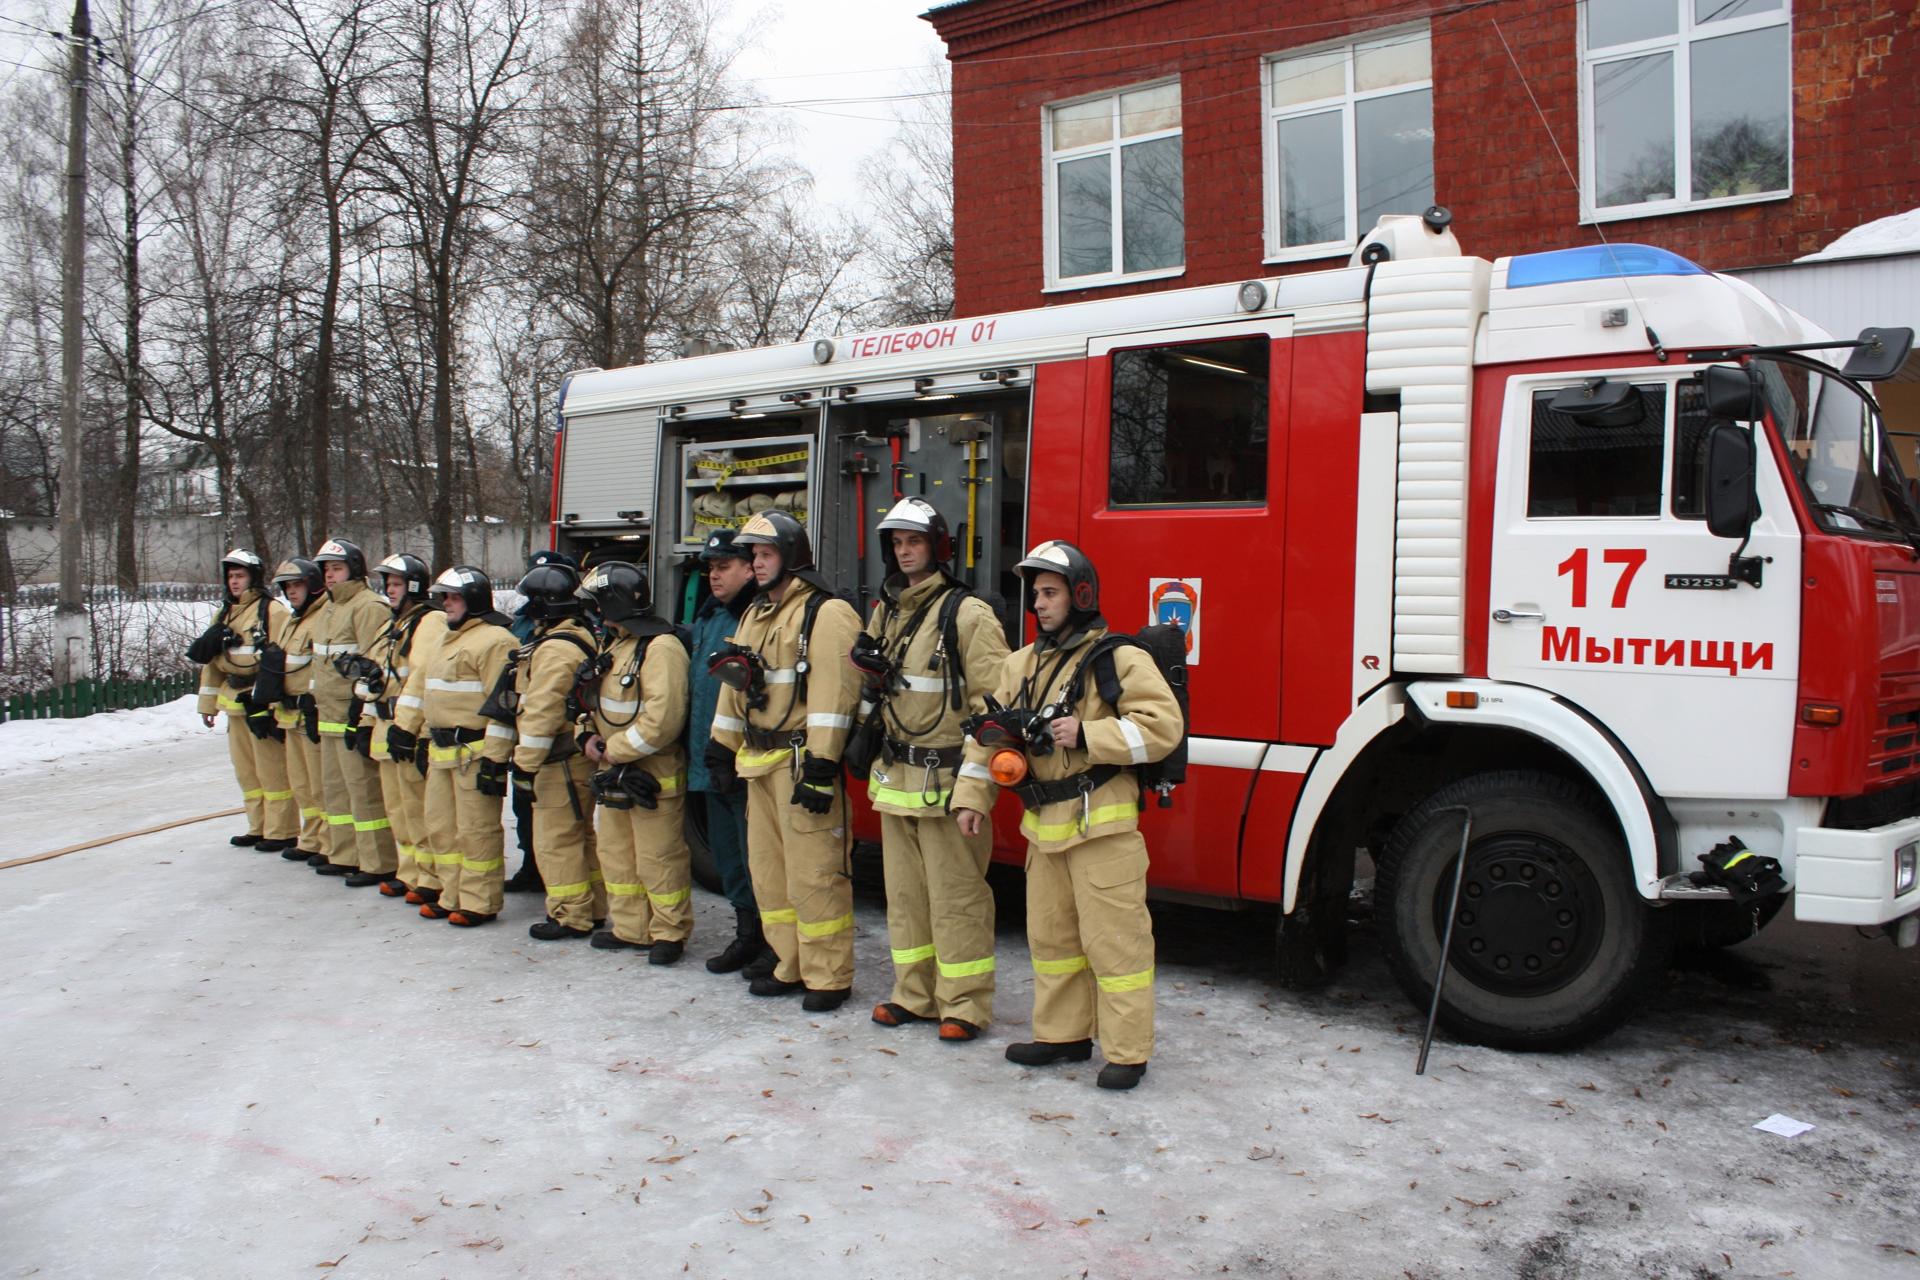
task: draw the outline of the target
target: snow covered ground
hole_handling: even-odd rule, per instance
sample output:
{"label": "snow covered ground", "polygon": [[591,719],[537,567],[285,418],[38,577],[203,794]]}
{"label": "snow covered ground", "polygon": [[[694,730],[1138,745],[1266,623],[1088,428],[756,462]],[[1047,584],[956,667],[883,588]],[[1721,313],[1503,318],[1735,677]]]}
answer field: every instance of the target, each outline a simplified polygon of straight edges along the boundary
{"label": "snow covered ground", "polygon": [[[1160,907],[1160,1048],[1144,1086],[1130,1095],[1096,1091],[1089,1066],[1021,1072],[1000,1051],[1026,1033],[1032,992],[1017,910],[1002,912],[1000,1020],[983,1043],[946,1047],[925,1026],[885,1032],[864,1015],[887,992],[882,904],[871,886],[861,892],[855,1001],[836,1015],[810,1015],[701,968],[731,920],[720,899],[700,892],[693,957],[677,968],[524,936],[538,903],[515,895],[500,925],[464,933],[276,858],[228,848],[231,820],[188,826],[0,873],[0,1274],[15,1276],[690,1276],[1315,1277],[1912,1276],[1920,1272],[1915,1186],[1920,1127],[1911,959],[1846,933],[1797,950],[1763,938],[1714,964],[1677,972],[1672,989],[1628,1029],[1579,1054],[1522,1056],[1439,1043],[1426,1078],[1411,1074],[1421,1020],[1399,1000],[1365,935],[1345,981],[1313,997],[1278,991],[1262,977],[1268,924],[1256,918]],[[76,722],[0,726],[0,861],[238,803],[222,743],[179,705]],[[1750,1127],[1777,1110],[1818,1126],[1792,1140]]]}

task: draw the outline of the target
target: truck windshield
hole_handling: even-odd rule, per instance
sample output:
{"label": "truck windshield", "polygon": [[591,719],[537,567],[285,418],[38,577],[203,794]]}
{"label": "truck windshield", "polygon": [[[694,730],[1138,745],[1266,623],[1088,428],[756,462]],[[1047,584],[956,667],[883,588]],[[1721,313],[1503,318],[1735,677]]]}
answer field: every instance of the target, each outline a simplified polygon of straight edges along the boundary
{"label": "truck windshield", "polygon": [[1803,489],[1822,527],[1829,532],[1909,539],[1920,537],[1920,516],[1915,516],[1915,493],[1890,446],[1877,405],[1856,384],[1815,363],[1775,357],[1755,357],[1753,364],[1761,374],[1770,411]]}

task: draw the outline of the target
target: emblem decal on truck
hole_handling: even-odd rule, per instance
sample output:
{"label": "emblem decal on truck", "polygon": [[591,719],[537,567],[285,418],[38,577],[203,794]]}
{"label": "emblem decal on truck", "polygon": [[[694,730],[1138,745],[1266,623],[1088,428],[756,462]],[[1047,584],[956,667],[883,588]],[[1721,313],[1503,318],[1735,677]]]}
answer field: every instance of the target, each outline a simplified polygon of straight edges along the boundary
{"label": "emblem decal on truck", "polygon": [[1150,623],[1157,625],[1174,625],[1182,631],[1186,644],[1186,661],[1189,666],[1198,665],[1200,658],[1200,597],[1202,580],[1198,578],[1150,578],[1149,583],[1150,600],[1149,609]]}

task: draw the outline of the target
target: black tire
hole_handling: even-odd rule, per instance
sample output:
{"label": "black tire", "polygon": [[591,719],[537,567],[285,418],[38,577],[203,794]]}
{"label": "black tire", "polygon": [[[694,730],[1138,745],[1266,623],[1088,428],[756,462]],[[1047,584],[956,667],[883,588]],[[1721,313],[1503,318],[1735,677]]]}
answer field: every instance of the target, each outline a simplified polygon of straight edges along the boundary
{"label": "black tire", "polygon": [[699,793],[689,793],[683,805],[683,832],[690,851],[690,865],[692,878],[700,887],[716,894],[722,892],[722,884],[707,836],[706,825],[706,811],[704,801],[698,798]]}
{"label": "black tire", "polygon": [[1598,1037],[1628,1019],[1649,986],[1663,977],[1673,949],[1670,913],[1654,909],[1637,892],[1623,840],[1611,815],[1591,791],[1563,777],[1532,771],[1501,771],[1449,784],[1405,816],[1390,836],[1375,869],[1376,918],[1384,951],[1398,983],[1420,1011],[1428,1009],[1462,830],[1461,805],[1472,813],[1473,831],[1438,1022],[1459,1039],[1505,1049],[1546,1050],[1575,1046]]}

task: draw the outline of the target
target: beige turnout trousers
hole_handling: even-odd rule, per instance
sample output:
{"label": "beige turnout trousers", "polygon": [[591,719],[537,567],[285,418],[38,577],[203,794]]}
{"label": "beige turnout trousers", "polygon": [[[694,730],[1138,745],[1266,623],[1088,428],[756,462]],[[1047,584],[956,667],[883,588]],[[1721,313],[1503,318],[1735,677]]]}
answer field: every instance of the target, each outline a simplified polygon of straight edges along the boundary
{"label": "beige turnout trousers", "polygon": [[566,760],[544,764],[535,774],[533,802],[533,836],[536,864],[546,887],[546,910],[549,917],[568,928],[585,931],[606,917],[608,896],[598,858],[593,823],[595,802],[588,782],[592,768],[584,755],[575,755]]}
{"label": "beige turnout trousers", "polygon": [[1064,850],[1048,852],[1029,847],[1027,867],[1027,929],[1035,975],[1033,1027],[1037,1042],[1060,1043],[1096,1038],[1109,1062],[1128,1064],[1148,1062],[1154,1047],[1154,940],[1145,897],[1148,856],[1144,840],[1136,830],[1094,838]]}
{"label": "beige turnout trousers", "polygon": [[[235,701],[226,714],[229,758],[242,791],[249,832],[269,840],[294,839],[299,833],[298,814],[288,776],[283,743],[270,739],[257,739],[246,726],[244,710]],[[222,694],[222,705],[233,702]]]}
{"label": "beige turnout trousers", "polygon": [[795,782],[785,767],[748,778],[748,862],[765,938],[779,959],[774,977],[787,982],[802,981],[809,990],[842,990],[851,987],[854,966],[852,885],[845,842],[845,796],[837,785],[830,812],[818,816],[790,802]]}
{"label": "beige turnout trousers", "polygon": [[281,709],[274,713],[286,738],[282,745],[290,788],[294,795],[298,821],[297,847],[306,854],[326,853],[329,847],[318,745],[306,737],[302,714]]}
{"label": "beige turnout trousers", "polygon": [[612,931],[623,941],[648,944],[663,940],[686,941],[692,929],[690,854],[683,832],[684,772],[669,780],[663,779],[655,810],[635,806],[625,810],[603,807],[598,849]]}
{"label": "beige turnout trousers", "polygon": [[992,848],[991,819],[984,821],[978,837],[962,837],[955,819],[934,808],[921,818],[883,813],[883,856],[889,935],[896,976],[891,1001],[924,1018],[957,1018],[983,1028],[991,1021],[995,983],[994,937],[995,905],[985,875]]}
{"label": "beige turnout trousers", "polygon": [[437,888],[436,869],[424,851],[425,805],[425,781],[411,761],[399,762],[384,755],[376,761],[383,801],[393,838],[396,857],[395,876],[410,888]]}

